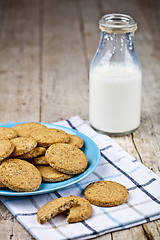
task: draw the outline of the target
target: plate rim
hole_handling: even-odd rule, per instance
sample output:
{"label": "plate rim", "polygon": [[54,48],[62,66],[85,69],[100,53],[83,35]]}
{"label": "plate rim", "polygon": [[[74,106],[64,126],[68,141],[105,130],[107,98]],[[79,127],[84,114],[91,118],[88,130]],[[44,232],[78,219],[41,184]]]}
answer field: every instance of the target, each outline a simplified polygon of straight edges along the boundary
{"label": "plate rim", "polygon": [[[70,128],[54,123],[36,122],[41,124],[51,126],[53,129],[54,127],[63,130],[69,131],[73,133],[78,136],[83,137],[81,138],[85,141],[83,142],[88,142],[92,144],[94,147],[94,152],[96,148],[96,150],[97,158],[93,166],[91,163],[91,169],[90,167],[84,172],[78,175],[77,175],[70,179],[55,183],[42,183],[45,184],[53,184],[64,183],[57,187],[52,187],[48,189],[38,190],[31,192],[15,192],[11,190],[8,190],[12,192],[4,192],[7,190],[0,189],[0,196],[15,197],[23,197],[37,195],[45,194],[51,192],[53,192],[57,190],[72,186],[73,185],[87,177],[95,170],[98,165],[100,161],[100,151],[96,143],[90,138],[86,135],[82,133],[75,129]],[[0,124],[0,127],[4,127],[7,125],[13,125],[13,126],[24,123],[28,123],[26,122],[7,122],[9,123],[4,123]]]}

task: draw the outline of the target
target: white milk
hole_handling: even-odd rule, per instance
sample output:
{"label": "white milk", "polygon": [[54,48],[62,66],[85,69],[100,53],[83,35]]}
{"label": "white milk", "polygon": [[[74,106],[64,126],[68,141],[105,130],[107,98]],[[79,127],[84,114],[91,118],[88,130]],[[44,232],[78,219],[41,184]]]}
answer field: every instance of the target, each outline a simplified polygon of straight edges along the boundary
{"label": "white milk", "polygon": [[90,72],[89,97],[89,119],[92,126],[97,129],[103,131],[110,133],[122,133],[129,132],[135,129],[139,126],[140,122],[141,100],[141,87],[142,77],[141,72],[137,66],[127,66],[116,64],[105,67],[102,66],[92,67]]}

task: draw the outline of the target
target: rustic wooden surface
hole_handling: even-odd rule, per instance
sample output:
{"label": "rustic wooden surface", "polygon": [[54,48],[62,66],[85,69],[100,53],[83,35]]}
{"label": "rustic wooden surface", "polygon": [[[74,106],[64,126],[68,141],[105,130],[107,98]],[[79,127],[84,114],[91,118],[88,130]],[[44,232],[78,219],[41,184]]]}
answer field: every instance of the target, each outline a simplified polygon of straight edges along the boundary
{"label": "rustic wooden surface", "polygon": [[[100,33],[98,29],[98,21],[103,14],[115,12],[124,13],[132,15],[139,24],[135,37],[136,48],[143,67],[143,79],[142,112],[141,126],[135,133],[125,137],[114,138],[121,146],[160,176],[160,83],[159,79],[160,73],[160,69],[159,65],[160,61],[160,0],[129,0],[44,0],[0,0],[0,123],[19,121],[36,121],[51,122],[69,118],[73,115],[80,115],[83,119],[88,119],[88,74],[89,66],[97,47],[99,39]],[[160,239],[160,219],[159,220],[118,232],[109,233],[98,238],[100,240]],[[0,239],[5,240],[34,239],[15,219],[9,211],[0,203]]]}

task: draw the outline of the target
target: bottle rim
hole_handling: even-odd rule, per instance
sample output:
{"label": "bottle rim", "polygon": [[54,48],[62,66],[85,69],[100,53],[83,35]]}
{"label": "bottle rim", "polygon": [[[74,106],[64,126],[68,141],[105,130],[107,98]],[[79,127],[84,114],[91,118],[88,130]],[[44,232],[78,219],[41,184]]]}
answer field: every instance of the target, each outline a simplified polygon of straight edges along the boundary
{"label": "bottle rim", "polygon": [[115,34],[116,33],[123,33],[132,32],[136,31],[137,27],[137,24],[131,16],[125,14],[113,13],[111,14],[107,14],[102,17],[99,22],[99,27],[101,30],[106,32]]}

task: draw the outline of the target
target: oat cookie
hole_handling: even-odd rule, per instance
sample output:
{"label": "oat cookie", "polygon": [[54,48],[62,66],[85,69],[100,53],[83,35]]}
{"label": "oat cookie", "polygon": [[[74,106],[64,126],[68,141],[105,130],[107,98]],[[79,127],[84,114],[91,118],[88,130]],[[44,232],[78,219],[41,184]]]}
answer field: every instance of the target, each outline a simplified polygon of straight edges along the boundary
{"label": "oat cookie", "polygon": [[111,181],[106,181],[102,180],[97,182],[91,183],[85,188],[84,194],[86,199],[91,203],[98,206],[106,207],[110,207],[119,205],[127,201],[129,194],[129,193],[125,186],[122,185],[118,183]]}
{"label": "oat cookie", "polygon": [[29,122],[27,123],[19,124],[13,127],[12,129],[13,129],[17,132],[18,136],[24,137],[25,136],[30,136],[30,134],[33,130],[35,131],[37,129],[41,130],[42,129],[47,129],[47,127],[46,126],[39,123],[33,122]]}
{"label": "oat cookie", "polygon": [[55,138],[55,142],[53,143],[62,143],[60,142],[64,143],[68,143],[70,139],[69,133],[68,135],[65,131],[58,129],[50,128],[48,129],[51,134],[53,134],[54,138]]}
{"label": "oat cookie", "polygon": [[9,140],[0,140],[0,161],[1,161],[10,156],[14,150],[15,148],[14,144]]}
{"label": "oat cookie", "polygon": [[54,168],[59,171],[68,174],[73,175],[78,174],[84,172],[87,166],[88,161],[84,153],[79,149],[75,147],[68,144],[60,143],[59,143],[51,145],[46,151],[46,154],[45,154],[47,162]]}
{"label": "oat cookie", "polygon": [[16,159],[7,159],[9,160],[5,160],[0,166],[0,180],[3,184],[9,188],[14,191],[21,192],[25,192],[34,191],[39,188],[42,179],[40,173],[36,167],[30,163],[24,160]]}
{"label": "oat cookie", "polygon": [[67,133],[61,130],[55,129],[44,129],[42,130],[36,130],[31,133],[31,136],[37,141],[39,146],[46,147],[48,147],[55,143],[60,143],[58,142],[67,143],[69,141],[69,137]]}
{"label": "oat cookie", "polygon": [[12,128],[0,127],[0,140],[4,139],[8,140],[6,139],[10,140],[8,139],[12,139],[16,137],[17,137],[17,132],[13,129]]}
{"label": "oat cookie", "polygon": [[46,151],[46,148],[40,147],[35,147],[34,149],[29,152],[19,156],[20,159],[27,159],[34,158],[44,155]]}
{"label": "oat cookie", "polygon": [[41,166],[37,166],[37,168],[40,172],[42,177],[43,182],[57,182],[61,181],[66,180],[72,177],[72,175],[68,175],[60,172],[56,170],[50,166],[47,166],[43,165]]}
{"label": "oat cookie", "polygon": [[46,161],[46,157],[44,156],[39,156],[41,157],[31,158],[33,159],[28,159],[29,162],[35,165],[48,165],[50,164]]}
{"label": "oat cookie", "polygon": [[7,188],[4,184],[0,181],[0,188]]}
{"label": "oat cookie", "polygon": [[40,208],[37,213],[37,221],[41,224],[42,224],[46,222],[56,215],[67,210],[68,209],[76,205],[77,204],[77,200],[73,197],[61,197],[49,202]]}
{"label": "oat cookie", "polygon": [[79,222],[87,219],[91,216],[92,212],[92,207],[89,201],[85,199],[80,197],[74,196],[74,197],[77,201],[77,205],[70,208],[69,211],[69,216],[68,214],[67,222],[71,223],[74,222]]}
{"label": "oat cookie", "polygon": [[37,144],[36,140],[30,137],[20,137],[16,138],[9,140],[15,145],[15,149],[13,153],[12,152],[12,157],[15,157],[26,153],[29,152],[34,149],[37,145]]}
{"label": "oat cookie", "polygon": [[81,148],[84,144],[83,139],[75,135],[73,135],[69,134],[70,138],[69,142],[67,143],[74,146],[78,148]]}

